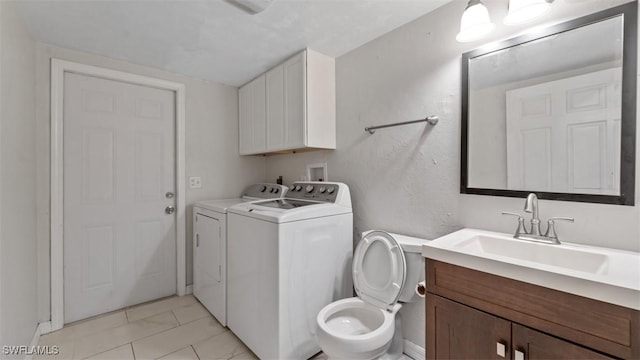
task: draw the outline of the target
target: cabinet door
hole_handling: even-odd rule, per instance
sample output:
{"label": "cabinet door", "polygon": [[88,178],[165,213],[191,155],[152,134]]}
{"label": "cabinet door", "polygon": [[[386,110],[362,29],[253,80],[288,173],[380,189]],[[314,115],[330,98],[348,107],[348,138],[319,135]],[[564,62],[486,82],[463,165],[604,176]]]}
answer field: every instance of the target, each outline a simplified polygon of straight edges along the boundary
{"label": "cabinet door", "polygon": [[266,151],[266,93],[265,74],[252,81],[253,87],[253,138],[252,153],[262,153]]}
{"label": "cabinet door", "polygon": [[279,65],[266,73],[266,136],[266,147],[267,151],[274,151],[286,149],[286,132],[284,104],[284,65]]}
{"label": "cabinet door", "polygon": [[609,357],[582,347],[534,330],[518,324],[512,324],[513,360],[556,359],[614,359]]}
{"label": "cabinet door", "polygon": [[304,52],[290,59],[283,64],[284,68],[284,82],[285,114],[286,144],[288,149],[300,148],[305,146],[306,138],[306,53]]}
{"label": "cabinet door", "polygon": [[509,344],[511,337],[511,322],[432,294],[427,294],[426,301],[427,312],[426,316],[427,320],[426,334],[427,338],[427,359],[504,359],[509,358],[510,351]]}
{"label": "cabinet door", "polygon": [[239,153],[242,155],[250,154],[252,150],[252,142],[253,132],[252,121],[253,113],[252,109],[253,105],[253,93],[251,84],[247,84],[239,89],[239,109],[238,107],[239,115]]}
{"label": "cabinet door", "polygon": [[265,132],[266,128],[266,100],[265,77],[266,76],[262,75],[243,87],[239,91],[239,150],[241,155],[256,154],[266,152],[266,136]]}
{"label": "cabinet door", "polygon": [[194,233],[196,238],[194,244],[194,282],[193,287],[194,294],[200,301],[216,318],[222,325],[226,325],[226,252],[226,248],[222,232],[221,224],[219,220],[202,214],[196,214],[195,226]]}

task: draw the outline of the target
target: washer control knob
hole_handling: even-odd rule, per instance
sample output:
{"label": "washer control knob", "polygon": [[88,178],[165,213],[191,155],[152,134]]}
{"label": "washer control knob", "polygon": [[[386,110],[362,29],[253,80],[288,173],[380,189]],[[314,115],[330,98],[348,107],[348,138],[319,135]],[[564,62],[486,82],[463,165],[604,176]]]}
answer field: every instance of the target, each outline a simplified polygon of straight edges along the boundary
{"label": "washer control knob", "polygon": [[321,193],[325,193],[326,189],[323,185],[322,187],[319,188],[319,192]]}
{"label": "washer control knob", "polygon": [[269,192],[272,193],[274,193],[275,189],[274,188],[270,188]]}
{"label": "washer control knob", "polygon": [[307,193],[311,193],[314,189],[314,186],[311,185],[307,185],[305,188],[305,190]]}
{"label": "washer control knob", "polygon": [[265,192],[267,188],[267,187],[263,185],[264,186],[261,186],[260,192]]}
{"label": "washer control knob", "polygon": [[274,188],[274,191],[273,191],[276,195],[279,191],[279,188]]}
{"label": "washer control knob", "polygon": [[335,187],[329,187],[327,191],[329,193],[327,194],[331,194],[334,193],[335,189]]}
{"label": "washer control knob", "polygon": [[293,190],[294,191],[299,191],[301,190],[301,186],[300,185],[296,185]]}

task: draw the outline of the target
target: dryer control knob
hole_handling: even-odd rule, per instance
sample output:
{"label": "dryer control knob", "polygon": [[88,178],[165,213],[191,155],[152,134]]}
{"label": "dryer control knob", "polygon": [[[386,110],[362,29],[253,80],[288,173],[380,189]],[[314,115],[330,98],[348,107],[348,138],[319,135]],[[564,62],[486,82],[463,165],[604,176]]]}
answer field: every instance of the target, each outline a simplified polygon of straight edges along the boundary
{"label": "dryer control knob", "polygon": [[263,185],[260,190],[260,192],[265,192],[267,188],[267,187]]}
{"label": "dryer control knob", "polygon": [[334,193],[335,189],[335,187],[329,187],[328,190],[328,194],[330,194]]}
{"label": "dryer control knob", "polygon": [[319,190],[320,193],[325,193],[326,189],[325,187],[320,187]]}
{"label": "dryer control knob", "polygon": [[307,193],[311,193],[314,189],[314,186],[310,185],[306,186],[305,190]]}

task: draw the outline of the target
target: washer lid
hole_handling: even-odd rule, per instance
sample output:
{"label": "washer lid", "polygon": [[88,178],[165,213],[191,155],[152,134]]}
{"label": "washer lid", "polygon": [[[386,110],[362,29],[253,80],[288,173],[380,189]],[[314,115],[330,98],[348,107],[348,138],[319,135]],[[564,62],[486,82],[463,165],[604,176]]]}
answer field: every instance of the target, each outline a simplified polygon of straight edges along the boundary
{"label": "washer lid", "polygon": [[390,310],[399,298],[405,282],[406,264],[403,250],[396,240],[388,233],[381,231],[373,231],[363,237],[356,248],[353,260],[353,278],[355,290],[361,299],[380,308]]}

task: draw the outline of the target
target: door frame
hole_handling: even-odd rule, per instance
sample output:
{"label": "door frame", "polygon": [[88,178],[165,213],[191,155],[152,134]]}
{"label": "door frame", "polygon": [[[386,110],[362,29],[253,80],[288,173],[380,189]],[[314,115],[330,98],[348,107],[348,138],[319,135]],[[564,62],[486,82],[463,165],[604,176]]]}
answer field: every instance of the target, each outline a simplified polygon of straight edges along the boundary
{"label": "door frame", "polygon": [[186,208],[185,173],[185,84],[84,64],[52,58],[51,63],[51,98],[50,109],[51,113],[50,156],[50,214],[51,298],[51,331],[61,329],[64,325],[64,298],[63,243],[64,239],[63,228],[64,213],[63,204],[64,195],[63,186],[63,129],[64,77],[65,72],[91,76],[100,78],[173,91],[175,95],[175,131],[176,237],[176,250],[177,294],[181,296],[186,294],[186,225],[185,212]]}

